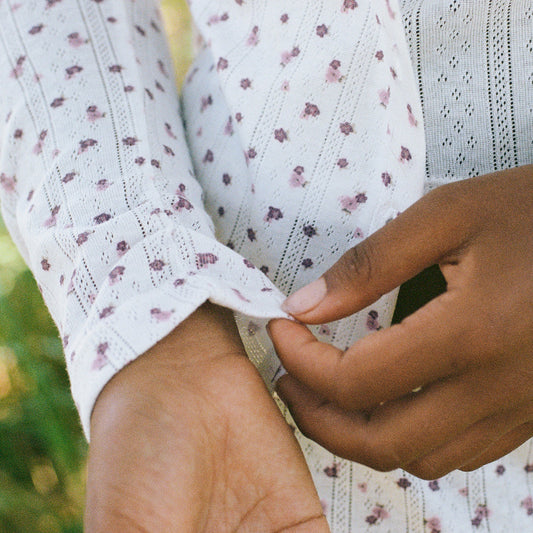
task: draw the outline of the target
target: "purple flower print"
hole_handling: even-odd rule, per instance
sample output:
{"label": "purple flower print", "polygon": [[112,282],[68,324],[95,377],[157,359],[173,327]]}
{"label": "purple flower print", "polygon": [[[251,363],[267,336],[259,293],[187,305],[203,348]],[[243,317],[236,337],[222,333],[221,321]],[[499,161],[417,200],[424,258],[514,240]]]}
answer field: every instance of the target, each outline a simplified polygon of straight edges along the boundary
{"label": "purple flower print", "polygon": [[241,78],[240,84],[241,88],[245,90],[252,87],[251,86],[252,84],[250,79],[248,78],[243,78],[242,80]]}
{"label": "purple flower print", "polygon": [[133,92],[135,90],[133,86],[131,85],[127,85],[125,86],[124,87],[124,92],[129,93],[129,92]]}
{"label": "purple flower print", "polygon": [[383,172],[381,175],[381,177],[383,184],[387,187],[391,184],[392,178],[391,180],[391,175],[387,172]]}
{"label": "purple flower print", "polygon": [[438,480],[432,480],[428,482],[428,486],[432,491],[436,491],[440,490],[440,488]]}
{"label": "purple flower print", "polygon": [[412,108],[410,104],[407,104],[408,120],[410,125],[414,127],[418,126],[418,122],[413,112]]}
{"label": "purple flower print", "polygon": [[378,95],[379,99],[381,105],[386,108],[388,105],[390,101],[391,91],[389,86],[387,89],[382,89],[378,91]]}
{"label": "purple flower print", "polygon": [[354,212],[361,203],[365,203],[367,200],[367,195],[363,193],[359,193],[353,197],[347,196],[343,196],[338,199],[341,205],[342,210],[348,213]]}
{"label": "purple flower print", "polygon": [[108,276],[110,286],[111,285],[113,285],[120,281],[121,277],[124,273],[125,271],[125,267],[120,265],[115,267],[114,267],[111,271]]}
{"label": "purple flower print", "polygon": [[78,65],[74,65],[65,69],[66,73],[66,79],[68,80],[70,79],[83,70],[83,67],[82,67]]}
{"label": "purple flower print", "polygon": [[317,105],[314,104],[309,102],[306,102],[304,110],[302,113],[302,118],[315,117],[319,116],[320,115],[320,111]]}
{"label": "purple flower print", "polygon": [[439,518],[437,517],[432,517],[426,520],[425,519],[425,523],[430,532],[431,533],[441,533],[441,523]]}
{"label": "purple flower print", "polygon": [[281,15],[280,20],[283,23],[287,23],[289,19],[289,17],[287,13],[285,13]]}
{"label": "purple flower print", "polygon": [[396,79],[398,77],[396,72],[394,68],[392,67],[390,67],[390,71],[393,79]]}
{"label": "purple flower print", "polygon": [[234,288],[232,288],[232,291],[236,294],[239,299],[247,303],[250,303],[250,300],[245,297],[238,289]]}
{"label": "purple flower print", "polygon": [[185,279],[181,278],[179,278],[175,280],[173,284],[176,288],[180,286],[185,284]]}
{"label": "purple flower print", "polygon": [[379,316],[377,311],[373,310],[372,310],[368,313],[367,317],[366,326],[368,330],[373,331],[377,331],[382,329],[382,327],[379,323],[379,319],[378,321]]}
{"label": "purple flower print", "polygon": [[349,163],[348,162],[346,158],[340,158],[337,162],[337,166],[342,169],[347,168]]}
{"label": "purple flower print", "polygon": [[139,25],[135,25],[135,28],[137,31],[141,36],[145,36],[146,35],[146,31],[140,26]]}
{"label": "purple flower print", "polygon": [[338,476],[338,469],[339,465],[338,463],[334,463],[330,466],[326,466],[323,470],[327,477],[333,478],[337,478]]}
{"label": "purple flower print", "polygon": [[123,256],[130,248],[129,244],[125,241],[124,240],[117,243],[116,247],[117,253],[119,257]]}
{"label": "purple flower print", "polygon": [[174,151],[169,146],[165,145],[163,145],[164,150],[167,155],[174,157],[175,155]]}
{"label": "purple flower print", "polygon": [[163,311],[159,308],[152,308],[150,311],[151,316],[158,322],[161,322],[169,320],[174,312],[173,310],[167,311]]}
{"label": "purple flower print", "polygon": [[156,259],[149,264],[151,270],[156,271],[162,271],[164,267],[166,264],[163,260],[159,259]]}
{"label": "purple flower print", "polygon": [[257,45],[259,41],[258,36],[259,28],[258,26],[254,26],[248,38],[247,39],[246,44],[249,46],[255,46]]}
{"label": "purple flower print", "polygon": [[289,179],[289,185],[295,188],[300,187],[304,187],[307,183],[307,182],[303,174],[304,170],[304,167],[299,165],[294,168]]}
{"label": "purple flower print", "polygon": [[227,186],[230,185],[231,181],[231,177],[229,174],[225,173],[224,173],[222,177],[222,180],[223,184]]}
{"label": "purple flower print", "polygon": [[152,92],[149,90],[151,89],[145,88],[145,92],[150,99],[150,100],[154,100],[154,96]]}
{"label": "purple flower print", "polygon": [[66,174],[65,175],[61,180],[63,183],[67,183],[73,180],[76,175],[77,175],[76,172],[70,172]]}
{"label": "purple flower print", "polygon": [[506,469],[505,468],[505,467],[501,464],[496,467],[495,471],[498,476],[500,476],[504,474]]}
{"label": "purple flower print", "polygon": [[108,69],[110,73],[121,73],[124,68],[123,66],[116,64],[109,66]]}
{"label": "purple flower print", "polygon": [[173,133],[171,125],[169,123],[165,123],[165,129],[166,131],[168,136],[174,139],[177,139],[177,136]]}
{"label": "purple flower print", "polygon": [[403,146],[401,148],[400,161],[410,161],[412,158],[411,154],[409,149]]}
{"label": "purple flower print", "polygon": [[214,264],[218,261],[218,257],[212,253],[198,253],[196,254],[196,258],[197,268],[200,269],[206,267],[207,265]]}
{"label": "purple flower print", "polygon": [[524,468],[524,469],[526,473],[530,473],[533,472],[533,464],[526,464]]}
{"label": "purple flower print", "polygon": [[53,100],[50,105],[53,108],[57,108],[62,106],[65,101],[65,97],[61,96],[62,97],[58,97]]}
{"label": "purple flower print", "polygon": [[0,186],[8,193],[14,193],[16,184],[16,180],[15,176],[9,177],[4,173],[0,173]]}
{"label": "purple flower print", "polygon": [[48,130],[42,130],[39,135],[38,141],[37,142],[33,149],[33,153],[38,156],[42,151],[43,145],[48,133]]}
{"label": "purple flower print", "polygon": [[87,242],[90,232],[83,232],[79,234],[76,239],[76,244],[79,246],[83,245],[86,241]]}
{"label": "purple flower print", "polygon": [[108,343],[106,342],[104,343],[100,343],[97,348],[97,353],[96,357],[93,362],[92,366],[92,370],[100,370],[108,364],[108,359],[106,355],[106,351],[108,350]]}
{"label": "purple flower print", "polygon": [[41,32],[44,27],[44,24],[40,23],[40,24],[34,26],[27,32],[31,35],[35,35]]}
{"label": "purple flower print", "polygon": [[310,268],[313,266],[313,262],[312,259],[308,258],[305,258],[301,263],[302,265],[305,269]]}
{"label": "purple flower print", "polygon": [[102,319],[104,319],[109,316],[113,314],[115,309],[113,305],[112,305],[105,307],[99,314],[99,318]]}
{"label": "purple flower print", "polygon": [[262,265],[259,269],[263,274],[267,275],[269,271],[269,267],[265,265]]}
{"label": "purple flower print", "polygon": [[26,59],[26,56],[19,56],[19,57],[16,62],[15,66],[11,72],[10,75],[11,78],[19,78],[23,73],[23,66]]}
{"label": "purple flower print", "polygon": [[278,220],[282,218],[283,218],[283,214],[281,210],[272,206],[269,206],[268,211],[264,218],[265,222],[270,222],[273,220]]}
{"label": "purple flower print", "polygon": [[50,217],[45,220],[43,224],[44,227],[51,227],[56,225],[56,219],[58,212],[59,214],[60,206],[56,206],[51,210],[51,214]]}
{"label": "purple flower print", "polygon": [[329,326],[325,324],[321,325],[320,325],[318,333],[321,335],[327,336],[331,335],[331,330]]}
{"label": "purple flower print", "polygon": [[255,149],[253,148],[249,148],[245,155],[247,160],[254,159],[257,155],[257,153]]}
{"label": "purple flower print", "polygon": [[319,37],[323,38],[328,32],[328,27],[324,24],[322,24],[316,27],[316,33]]}
{"label": "purple flower print", "polygon": [[21,129],[16,129],[14,132],[13,137],[16,139],[21,139],[23,135],[23,130]]}
{"label": "purple flower print", "polygon": [[370,515],[366,517],[365,520],[368,524],[372,525],[376,524],[378,520],[376,516],[372,515]]}
{"label": "purple flower print", "polygon": [[100,224],[109,221],[112,217],[110,214],[106,213],[102,213],[93,218],[96,224]]}
{"label": "purple flower print", "polygon": [[130,136],[122,139],[122,143],[126,146],[135,146],[138,141],[138,139],[134,137]]}
{"label": "purple flower print", "polygon": [[150,162],[151,166],[153,166],[155,168],[160,169],[161,167],[160,161],[155,159],[152,159]]}
{"label": "purple flower print", "polygon": [[344,0],[342,5],[341,12],[345,13],[349,10],[354,10],[357,6],[358,8],[358,3],[354,0]]}
{"label": "purple flower print", "polygon": [[375,56],[378,61],[382,61],[384,57],[384,54],[382,50],[378,50],[375,55]]}
{"label": "purple flower print", "polygon": [[289,138],[288,137],[286,131],[282,128],[278,129],[277,128],[274,132],[274,136],[276,140],[277,140],[281,143],[282,143]]}
{"label": "purple flower print", "polygon": [[211,94],[206,96],[202,96],[200,101],[201,101],[200,111],[203,112],[208,106],[212,105],[213,102]]}
{"label": "purple flower print", "polygon": [[486,519],[490,514],[490,510],[485,506],[487,505],[479,505],[476,509],[475,513],[475,517],[471,520],[472,524],[476,527],[480,527],[479,526],[485,517]]}
{"label": "purple flower print", "polygon": [[79,147],[78,154],[80,154],[86,152],[89,148],[94,146],[98,144],[98,141],[94,139],[84,139],[86,140],[81,140],[79,143],[80,149]]}
{"label": "purple flower print", "polygon": [[217,70],[220,71],[224,70],[228,68],[228,62],[226,58],[220,57],[217,64]]}
{"label": "purple flower print", "polygon": [[406,478],[405,477],[401,477],[397,482],[397,485],[401,488],[405,490],[409,487],[411,486],[411,482]]}
{"label": "purple flower print", "polygon": [[160,82],[156,80],[155,83],[156,88],[161,92],[166,92],[163,86]]}
{"label": "purple flower print", "polygon": [[245,259],[247,258],[243,259],[243,263],[249,268],[251,269],[255,269],[255,267],[253,263],[247,259]]}
{"label": "purple flower print", "polygon": [[235,114],[235,118],[238,123],[239,123],[243,120],[243,116],[242,113],[238,112]]}
{"label": "purple flower print", "polygon": [[134,162],[138,165],[141,166],[145,163],[145,158],[141,156],[140,156],[136,158]]}
{"label": "purple flower print", "polygon": [[252,228],[248,228],[247,231],[247,235],[248,239],[252,242],[256,240],[256,233]]}
{"label": "purple flower print", "polygon": [[340,130],[344,135],[348,136],[349,134],[354,132],[354,129],[352,125],[348,122],[345,122],[340,124]]}
{"label": "purple flower print", "polygon": [[203,163],[209,163],[214,161],[214,157],[213,153],[209,148],[203,158]]}
{"label": "purple flower print", "polygon": [[77,48],[88,42],[87,39],[83,39],[79,34],[78,32],[73,32],[67,36],[68,41],[69,45],[73,47],[73,48]]}
{"label": "purple flower print", "polygon": [[51,266],[47,259],[45,258],[44,257],[41,261],[41,267],[43,271],[49,271]]}
{"label": "purple flower print", "polygon": [[217,210],[219,216],[223,216],[225,214],[225,210],[223,206],[219,206]]}
{"label": "purple flower print", "polygon": [[529,496],[527,497],[521,501],[520,506],[525,509],[528,516],[533,515],[533,497]]}
{"label": "purple flower print", "polygon": [[308,237],[312,237],[318,234],[315,227],[311,225],[305,225],[303,228],[303,233]]}
{"label": "purple flower print", "polygon": [[365,521],[369,524],[373,525],[374,524],[381,520],[389,518],[389,513],[385,510],[383,506],[378,503],[372,510],[372,514],[366,517]]}
{"label": "purple flower print", "polygon": [[88,118],[89,122],[94,122],[104,116],[104,113],[101,112],[96,105],[90,105],[86,110],[87,120]]}
{"label": "purple flower print", "polygon": [[326,79],[329,83],[333,83],[341,81],[342,75],[339,69],[341,64],[339,60],[333,60],[330,64],[326,73]]}
{"label": "purple flower print", "polygon": [[229,136],[233,135],[234,132],[233,125],[232,117],[230,115],[224,127],[224,132],[223,130],[224,135],[228,135]]}

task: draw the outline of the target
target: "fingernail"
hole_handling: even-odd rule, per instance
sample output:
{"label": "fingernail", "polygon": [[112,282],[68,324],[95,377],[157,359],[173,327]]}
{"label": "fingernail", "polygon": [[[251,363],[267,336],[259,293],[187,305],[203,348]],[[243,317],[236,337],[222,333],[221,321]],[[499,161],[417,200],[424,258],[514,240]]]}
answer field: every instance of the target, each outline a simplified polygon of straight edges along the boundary
{"label": "fingernail", "polygon": [[293,315],[303,314],[315,308],[325,297],[327,293],[327,289],[325,281],[323,277],[321,277],[297,291],[284,301],[281,307],[286,312]]}

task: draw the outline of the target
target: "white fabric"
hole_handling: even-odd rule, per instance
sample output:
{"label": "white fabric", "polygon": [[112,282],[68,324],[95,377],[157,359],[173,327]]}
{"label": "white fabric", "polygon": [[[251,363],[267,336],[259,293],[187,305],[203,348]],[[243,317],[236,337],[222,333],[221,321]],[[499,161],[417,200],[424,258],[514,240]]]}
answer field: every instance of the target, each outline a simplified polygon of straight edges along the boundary
{"label": "white fabric", "polygon": [[[209,47],[198,56],[183,91],[184,133],[156,6],[152,1],[111,0],[0,0],[0,118],[0,188],[4,220],[37,279],[63,339],[74,396],[87,434],[91,409],[101,388],[117,371],[168,333],[206,299],[234,309],[246,350],[269,384],[280,369],[263,328],[267,318],[283,315],[279,306],[285,295],[317,277],[345,251],[398,214],[422,194],[425,173],[427,187],[531,161],[533,60],[531,56],[532,2],[404,0],[401,11],[395,0],[321,0],[288,4],[282,0],[190,1],[192,13]],[[383,474],[338,459],[298,434],[333,531],[527,531],[533,509],[528,483],[530,445],[472,474],[454,473],[432,484],[399,472]],[[394,304],[394,293],[354,317],[314,329],[318,335],[343,348],[370,331],[389,324]],[[423,121],[429,149],[425,160]]]}

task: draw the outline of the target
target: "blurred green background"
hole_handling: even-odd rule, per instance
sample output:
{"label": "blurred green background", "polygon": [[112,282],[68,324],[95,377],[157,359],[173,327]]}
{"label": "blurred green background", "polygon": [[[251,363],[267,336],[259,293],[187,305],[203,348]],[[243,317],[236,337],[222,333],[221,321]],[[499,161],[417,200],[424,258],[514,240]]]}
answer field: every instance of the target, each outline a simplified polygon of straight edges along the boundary
{"label": "blurred green background", "polygon": [[[81,533],[84,498],[86,444],[71,397],[58,333],[48,314],[34,280],[18,253],[0,218],[0,533]],[[162,0],[161,5],[175,66],[177,83],[180,85],[191,59],[192,52],[189,14],[184,0]]]}

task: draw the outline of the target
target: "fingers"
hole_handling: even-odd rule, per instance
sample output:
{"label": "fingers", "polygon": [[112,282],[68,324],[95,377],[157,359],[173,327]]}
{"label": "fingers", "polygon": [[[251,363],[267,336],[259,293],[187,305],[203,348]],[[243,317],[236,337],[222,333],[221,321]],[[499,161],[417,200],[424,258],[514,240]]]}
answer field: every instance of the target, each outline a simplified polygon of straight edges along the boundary
{"label": "fingers", "polygon": [[303,322],[314,324],[335,320],[351,314],[365,307],[431,265],[452,260],[454,254],[469,238],[474,229],[467,221],[475,217],[465,217],[453,211],[465,211],[465,204],[456,199],[464,185],[455,184],[451,187],[442,187],[425,196],[410,208],[357,246],[346,252],[337,263],[320,278],[292,295],[284,304],[284,309]]}
{"label": "fingers", "polygon": [[269,331],[276,350],[283,364],[290,374],[322,397],[329,400],[346,409],[353,410],[372,408],[383,402],[404,396],[414,389],[452,375],[457,375],[477,362],[475,351],[470,348],[474,345],[472,334],[468,328],[470,310],[460,302],[456,302],[454,294],[446,293],[431,302],[400,324],[372,334],[360,340],[344,352],[330,345],[318,341],[305,326],[286,320],[274,320],[269,325]]}

